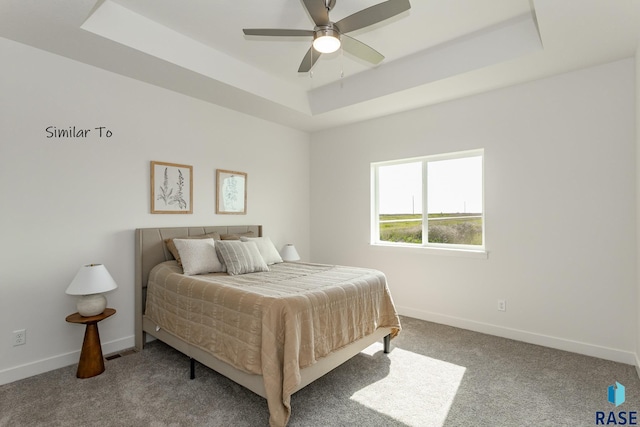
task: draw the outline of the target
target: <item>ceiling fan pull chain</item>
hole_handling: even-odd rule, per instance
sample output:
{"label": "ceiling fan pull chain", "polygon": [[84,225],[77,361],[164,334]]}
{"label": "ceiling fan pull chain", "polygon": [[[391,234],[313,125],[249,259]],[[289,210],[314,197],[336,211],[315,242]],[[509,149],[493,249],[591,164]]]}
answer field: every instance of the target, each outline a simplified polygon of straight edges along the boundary
{"label": "ceiling fan pull chain", "polygon": [[314,52],[313,47],[312,45],[310,52],[311,54],[309,55],[310,61],[309,76],[311,80],[313,77],[313,73],[312,68],[314,63],[313,60],[313,54]]}
{"label": "ceiling fan pull chain", "polygon": [[343,63],[344,57],[344,50],[345,49],[341,48],[340,58],[341,62],[341,68],[340,77],[341,79],[344,78],[344,61]]}

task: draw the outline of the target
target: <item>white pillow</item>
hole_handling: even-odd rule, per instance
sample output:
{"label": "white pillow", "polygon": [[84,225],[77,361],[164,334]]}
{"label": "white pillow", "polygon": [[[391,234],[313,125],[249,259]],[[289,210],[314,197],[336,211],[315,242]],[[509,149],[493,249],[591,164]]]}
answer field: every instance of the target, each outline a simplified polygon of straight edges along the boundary
{"label": "white pillow", "polygon": [[194,275],[225,271],[224,267],[218,258],[215,247],[215,241],[211,238],[205,239],[174,239],[173,241],[179,254],[182,264],[184,275]]}
{"label": "white pillow", "polygon": [[262,256],[264,260],[267,265],[271,265],[277,263],[282,263],[283,261],[279,253],[272,242],[269,237],[256,237],[254,238],[241,236],[240,238],[242,242],[248,242],[250,241],[256,243],[258,250]]}
{"label": "white pillow", "polygon": [[237,240],[229,240],[225,241],[216,241],[216,249],[220,258],[224,262],[228,275],[236,275],[255,272],[269,271],[269,268],[262,257],[255,243],[253,242],[244,242]]}

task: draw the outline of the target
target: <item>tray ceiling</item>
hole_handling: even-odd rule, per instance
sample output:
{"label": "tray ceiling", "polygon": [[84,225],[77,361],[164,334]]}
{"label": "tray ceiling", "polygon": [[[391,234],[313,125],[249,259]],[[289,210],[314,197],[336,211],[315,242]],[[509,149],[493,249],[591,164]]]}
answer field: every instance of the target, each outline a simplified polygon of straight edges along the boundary
{"label": "tray ceiling", "polygon": [[[612,2],[604,0],[456,0],[438,1],[412,0],[410,10],[388,20],[350,34],[385,55],[385,60],[375,68],[341,51],[322,56],[310,73],[297,73],[298,65],[311,43],[303,38],[264,38],[244,36],[242,28],[283,28],[312,29],[313,25],[300,0],[241,1],[211,0],[180,1],[176,0],[58,0],[36,1],[0,0],[0,36],[226,107],[305,131],[313,131],[399,112],[602,63],[633,56],[640,34],[639,1],[633,0]],[[382,0],[339,0],[329,16],[336,21]]]}

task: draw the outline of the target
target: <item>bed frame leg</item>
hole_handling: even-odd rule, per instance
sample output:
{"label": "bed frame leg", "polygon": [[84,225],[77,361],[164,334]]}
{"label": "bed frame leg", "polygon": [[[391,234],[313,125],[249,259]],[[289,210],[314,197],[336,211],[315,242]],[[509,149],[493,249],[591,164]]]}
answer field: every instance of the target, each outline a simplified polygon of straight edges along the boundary
{"label": "bed frame leg", "polygon": [[191,358],[190,359],[190,378],[191,380],[195,379],[195,359]]}
{"label": "bed frame leg", "polygon": [[384,353],[386,354],[390,352],[390,343],[391,335],[389,334],[383,338],[384,348]]}

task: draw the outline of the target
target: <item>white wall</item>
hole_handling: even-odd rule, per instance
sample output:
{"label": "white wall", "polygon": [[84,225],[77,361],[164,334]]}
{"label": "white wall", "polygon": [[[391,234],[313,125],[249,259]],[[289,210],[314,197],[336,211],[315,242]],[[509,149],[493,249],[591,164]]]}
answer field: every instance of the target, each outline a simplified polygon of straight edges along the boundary
{"label": "white wall", "polygon": [[[633,58],[434,106],[313,134],[311,146],[311,188],[312,260],[320,262],[347,264],[378,268],[387,274],[394,299],[402,314],[634,364],[637,334],[636,265],[635,91]],[[370,247],[370,162],[474,149],[485,148],[485,196],[487,260],[426,254],[416,250]],[[497,312],[497,299],[507,299],[507,312]]]}
{"label": "white wall", "polygon": [[[0,38],[1,75],[0,84],[0,191],[2,210],[0,228],[0,384],[77,362],[85,328],[65,322],[65,316],[75,311],[75,299],[63,293],[81,265],[93,262],[104,263],[120,287],[108,295],[110,306],[118,309],[115,316],[99,323],[105,353],[133,347],[134,319],[134,229],[140,227],[202,225],[260,224],[278,247],[293,241],[303,257],[309,257],[309,136],[304,133],[266,122]],[[194,210],[192,215],[150,215],[149,164],[151,160],[188,164],[194,167]],[[248,172],[248,215],[215,215],[215,168]],[[91,128],[105,126],[113,132],[112,138],[98,138],[94,129],[85,139],[46,139],[46,126],[66,127],[73,126]],[[27,345],[12,347],[11,331],[27,329]]]}

